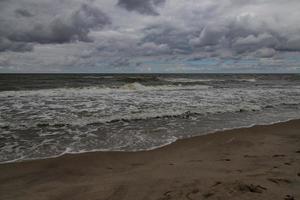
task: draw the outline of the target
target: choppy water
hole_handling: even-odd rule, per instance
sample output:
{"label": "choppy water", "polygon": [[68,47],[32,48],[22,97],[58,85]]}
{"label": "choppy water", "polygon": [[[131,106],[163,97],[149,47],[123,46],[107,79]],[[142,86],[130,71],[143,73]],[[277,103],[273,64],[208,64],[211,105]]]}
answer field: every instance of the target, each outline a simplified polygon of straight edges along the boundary
{"label": "choppy water", "polygon": [[9,75],[1,74],[0,79],[0,162],[52,157],[67,153],[75,153],[91,151],[133,151],[153,149],[173,142],[178,139],[204,134],[218,130],[260,124],[265,124],[292,119],[300,118],[300,75],[100,75],[92,74],[70,75]]}

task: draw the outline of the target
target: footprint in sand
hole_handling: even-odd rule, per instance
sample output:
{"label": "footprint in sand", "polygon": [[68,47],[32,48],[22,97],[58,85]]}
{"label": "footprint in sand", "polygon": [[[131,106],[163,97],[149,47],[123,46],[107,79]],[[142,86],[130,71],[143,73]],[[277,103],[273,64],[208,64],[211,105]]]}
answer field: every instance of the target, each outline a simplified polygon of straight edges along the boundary
{"label": "footprint in sand", "polygon": [[246,192],[259,193],[263,193],[264,190],[266,190],[268,189],[260,185],[247,184],[241,183],[239,184],[238,185],[238,190],[242,192]]}
{"label": "footprint in sand", "polygon": [[161,200],[167,200],[171,199],[171,195],[172,191],[168,191],[164,193],[162,198],[158,199]]}
{"label": "footprint in sand", "polygon": [[244,155],[244,158],[256,158],[258,156],[254,155]]}
{"label": "footprint in sand", "polygon": [[285,155],[283,154],[276,154],[271,157],[285,157]]}
{"label": "footprint in sand", "polygon": [[144,163],[131,163],[131,166],[135,167],[144,165]]}
{"label": "footprint in sand", "polygon": [[214,195],[214,193],[209,192],[204,194],[203,195],[204,198],[208,198]]}
{"label": "footprint in sand", "polygon": [[214,184],[210,187],[214,187],[223,183],[220,181],[216,181],[215,184]]}
{"label": "footprint in sand", "polygon": [[267,180],[276,184],[284,183],[288,184],[292,182],[291,181],[287,179],[281,178],[268,178]]}
{"label": "footprint in sand", "polygon": [[294,197],[290,195],[286,195],[284,199],[285,200],[295,200],[295,198]]}
{"label": "footprint in sand", "polygon": [[190,197],[192,194],[196,194],[200,191],[198,189],[194,189],[190,192],[189,192],[185,195],[187,199],[192,200],[194,200]]}
{"label": "footprint in sand", "polygon": [[221,159],[221,161],[231,161],[231,159]]}
{"label": "footprint in sand", "polygon": [[202,162],[202,160],[189,160],[189,162]]}

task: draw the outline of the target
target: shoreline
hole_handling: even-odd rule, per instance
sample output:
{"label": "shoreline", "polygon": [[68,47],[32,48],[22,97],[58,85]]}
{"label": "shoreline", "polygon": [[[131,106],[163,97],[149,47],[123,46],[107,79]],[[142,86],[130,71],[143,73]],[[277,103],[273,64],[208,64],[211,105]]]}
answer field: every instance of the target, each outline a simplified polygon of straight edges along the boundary
{"label": "shoreline", "polygon": [[300,120],[291,120],[287,122],[276,123],[271,125],[256,125],[249,128],[242,128],[220,131],[209,134],[178,140],[172,144],[148,151],[128,152],[95,152],[75,154],[66,154],[60,157],[0,164],[0,199],[73,199],[102,199],[126,199],[130,200],[139,199],[158,199],[162,200],[175,199],[288,199],[289,195],[295,199],[300,199]]}
{"label": "shoreline", "polygon": [[59,158],[64,156],[71,155],[76,155],[94,153],[101,152],[99,153],[119,152],[130,153],[141,152],[145,152],[152,151],[158,149],[163,148],[177,142],[178,141],[183,140],[200,137],[212,134],[221,134],[226,131],[230,131],[242,129],[255,127],[258,126],[269,126],[277,124],[285,123],[287,122],[300,120],[300,119],[286,119],[288,120],[277,121],[264,124],[252,124],[248,126],[244,126],[231,128],[225,128],[217,130],[210,132],[204,133],[200,135],[193,136],[185,138],[176,139],[173,141],[160,146],[155,147],[145,150],[127,151],[123,150],[117,151],[119,150],[97,150],[99,149],[89,151],[79,152],[70,152],[66,151],[58,155],[50,156],[50,157],[26,159],[22,160],[23,159],[16,159],[8,161],[0,162],[0,166],[4,164],[17,163],[29,162],[43,160]]}

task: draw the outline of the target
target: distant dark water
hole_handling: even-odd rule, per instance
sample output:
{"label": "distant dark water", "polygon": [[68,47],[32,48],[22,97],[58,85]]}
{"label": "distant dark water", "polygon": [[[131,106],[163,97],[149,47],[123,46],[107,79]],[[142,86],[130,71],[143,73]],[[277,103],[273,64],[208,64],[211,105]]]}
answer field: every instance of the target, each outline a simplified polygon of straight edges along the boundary
{"label": "distant dark water", "polygon": [[275,81],[279,84],[299,84],[300,80],[300,74],[276,74],[272,75],[264,74],[259,75],[255,74],[128,74],[55,74],[0,74],[0,91],[36,90],[41,89],[70,88],[79,88],[99,86],[102,87],[108,87],[112,88],[121,86],[128,83],[140,83],[144,85],[179,85],[177,84],[186,85],[198,85],[202,83],[205,84],[218,85],[219,83],[236,84],[248,82],[253,80],[259,84]]}
{"label": "distant dark water", "polygon": [[0,74],[0,162],[41,158],[56,156],[66,153],[76,153],[90,151],[132,151],[152,149],[168,144],[179,138],[184,138],[204,134],[222,129],[249,126],[255,124],[264,124],[291,119],[300,118],[300,76],[291,74],[263,75],[180,74],[154,74],[150,75],[134,74],[130,75],[120,74],[31,74]]}

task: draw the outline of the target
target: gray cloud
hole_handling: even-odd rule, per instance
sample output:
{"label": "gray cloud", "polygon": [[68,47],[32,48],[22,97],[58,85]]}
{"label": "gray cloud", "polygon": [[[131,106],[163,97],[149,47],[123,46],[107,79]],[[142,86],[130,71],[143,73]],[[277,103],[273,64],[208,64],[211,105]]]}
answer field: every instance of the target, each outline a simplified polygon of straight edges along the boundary
{"label": "gray cloud", "polygon": [[[41,1],[33,0],[0,0],[0,57],[2,70],[6,65],[23,67],[34,66],[47,69],[52,66],[56,66],[56,70],[68,68],[69,72],[75,66],[83,68],[89,66],[103,70],[110,67],[115,68],[126,66],[130,68],[155,65],[151,60],[173,63],[165,66],[170,67],[175,66],[173,60],[199,63],[208,59],[229,59],[233,60],[252,59],[269,60],[287,57],[291,54],[300,52],[300,15],[298,11],[300,7],[300,0],[290,0],[288,4],[283,0],[221,0],[217,1],[205,0],[198,1],[190,0],[114,0],[45,0]],[[226,62],[220,62],[218,62],[226,66]],[[268,66],[274,63],[268,61]],[[136,61],[141,64],[135,66]]]}
{"label": "gray cloud", "polygon": [[145,35],[142,39],[141,41],[144,43],[153,43],[156,45],[162,45],[167,46],[170,48],[170,52],[175,53],[183,53],[183,54],[191,52],[191,46],[189,43],[189,39],[193,33],[185,30],[180,29],[176,27],[165,24],[161,24],[159,25],[151,26],[146,28],[143,30]]}
{"label": "gray cloud", "polygon": [[156,7],[164,3],[166,1],[164,0],[118,0],[118,1],[117,5],[128,10],[129,11],[135,11],[141,14],[152,15],[159,15],[159,14],[156,9]]}
{"label": "gray cloud", "polygon": [[264,48],[257,50],[255,53],[255,55],[258,57],[264,58],[268,58],[272,57],[276,55],[276,51],[274,49],[270,48]]}
{"label": "gray cloud", "polygon": [[209,57],[221,56],[225,53],[232,56],[249,55],[261,57],[269,57],[276,54],[275,51],[299,51],[300,43],[300,38],[296,36],[300,31],[294,30],[292,26],[289,30],[277,29],[276,25],[271,23],[264,19],[259,18],[250,14],[246,13],[238,16],[231,16],[224,19],[209,19],[198,25],[190,29],[186,28],[177,27],[173,25],[159,24],[153,25],[144,29],[145,36],[141,41],[148,42],[152,42],[158,45],[165,45],[170,47],[172,53],[190,54],[195,52],[202,53]]}
{"label": "gray cloud", "polygon": [[20,52],[31,51],[33,49],[33,45],[31,44],[26,43],[22,42],[13,42],[9,40],[6,38],[0,38],[0,52],[3,51],[7,51]]}
{"label": "gray cloud", "polygon": [[300,38],[299,36],[295,36],[295,37],[288,38],[285,44],[286,45],[284,45],[279,49],[286,51],[300,51]]}
{"label": "gray cloud", "polygon": [[[79,8],[66,14],[62,13],[54,17],[48,16],[34,15],[24,9],[16,9],[15,12],[18,18],[2,16],[3,20],[0,21],[0,35],[3,39],[1,51],[9,50],[12,51],[22,51],[31,50],[32,43],[48,44],[51,43],[66,43],[74,41],[84,41],[88,42],[92,40],[88,35],[91,30],[98,30],[111,23],[110,18],[98,8],[87,4],[82,4]],[[19,17],[23,17],[22,19],[18,19]]]}

